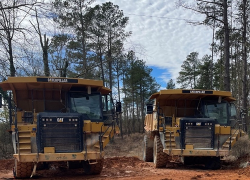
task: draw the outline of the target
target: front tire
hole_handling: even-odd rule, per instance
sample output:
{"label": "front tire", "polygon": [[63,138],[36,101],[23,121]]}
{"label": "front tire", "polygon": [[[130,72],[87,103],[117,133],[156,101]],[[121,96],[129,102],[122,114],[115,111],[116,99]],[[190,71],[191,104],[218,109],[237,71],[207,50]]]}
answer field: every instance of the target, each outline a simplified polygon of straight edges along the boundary
{"label": "front tire", "polygon": [[87,161],[85,161],[84,166],[84,170],[85,174],[92,175],[96,175],[101,173],[103,168],[104,161],[103,157],[102,159],[97,160],[96,164],[94,160],[93,163],[95,163],[95,164],[91,164]]}
{"label": "front tire", "polygon": [[221,162],[220,157],[210,157],[212,158],[208,158],[205,164],[205,168],[208,169],[216,170],[221,168]]}
{"label": "front tire", "polygon": [[33,163],[31,162],[18,162],[15,158],[15,165],[13,169],[13,172],[14,178],[29,178],[31,176],[33,168]]}
{"label": "front tire", "polygon": [[192,165],[194,161],[195,160],[191,157],[182,157],[184,162],[184,165]]}
{"label": "front tire", "polygon": [[159,168],[166,167],[167,162],[167,158],[168,158],[167,154],[163,152],[163,146],[160,139],[158,135],[156,135],[154,139],[153,153],[153,157],[155,168]]}
{"label": "front tire", "polygon": [[68,161],[67,164],[68,169],[76,169],[84,167],[83,166],[83,165],[82,161]]}

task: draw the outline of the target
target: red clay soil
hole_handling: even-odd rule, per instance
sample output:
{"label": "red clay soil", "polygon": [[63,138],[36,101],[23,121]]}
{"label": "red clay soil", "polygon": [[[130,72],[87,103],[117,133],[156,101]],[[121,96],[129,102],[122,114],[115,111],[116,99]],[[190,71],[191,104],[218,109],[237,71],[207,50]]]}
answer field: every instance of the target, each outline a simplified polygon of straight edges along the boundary
{"label": "red clay soil", "polygon": [[[224,165],[220,170],[206,170],[201,166],[184,166],[178,162],[172,162],[168,164],[166,168],[159,169],[155,169],[152,163],[147,163],[143,161],[136,157],[112,157],[110,158],[106,158],[104,162],[104,167],[102,173],[99,175],[85,175],[82,170],[78,169],[74,170],[70,170],[66,167],[65,163],[61,163],[51,164],[49,170],[37,170],[36,176],[33,178],[42,180],[47,179],[51,180],[58,179],[68,179],[72,180],[77,179],[86,179],[105,180],[110,179],[131,180],[135,179],[136,180],[187,180],[196,180],[203,179],[207,180],[214,179],[241,180],[250,179],[250,167],[242,168],[230,168]],[[0,179],[13,179],[12,170],[14,163],[13,158],[8,160],[0,160]]]}

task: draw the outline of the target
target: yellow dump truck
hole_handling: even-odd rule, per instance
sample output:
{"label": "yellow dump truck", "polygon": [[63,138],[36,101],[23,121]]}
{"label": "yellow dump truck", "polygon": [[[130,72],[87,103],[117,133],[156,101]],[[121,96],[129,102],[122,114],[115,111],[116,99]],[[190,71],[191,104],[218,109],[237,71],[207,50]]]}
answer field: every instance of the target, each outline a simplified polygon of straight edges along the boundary
{"label": "yellow dump truck", "polygon": [[145,118],[145,126],[146,134],[144,138],[144,148],[143,157],[144,161],[153,161],[156,168],[162,167],[166,167],[166,165],[172,157],[180,156],[184,164],[204,164],[207,169],[217,169],[221,167],[221,158],[228,156],[231,149],[240,136],[244,135],[241,122],[237,118],[235,105],[232,103],[235,101],[230,92],[209,90],[191,90],[175,89],[173,90],[162,90],[152,95],[150,98],[153,103],[147,105],[147,114]]}
{"label": "yellow dump truck", "polygon": [[30,77],[10,77],[5,81],[0,83],[0,87],[5,91],[11,92],[12,96],[9,102],[9,110],[11,127],[12,139],[14,150],[15,167],[13,169],[14,177],[19,178],[24,178],[33,176],[39,163],[48,162],[63,161],[67,164],[69,168],[83,168],[86,174],[100,174],[103,167],[104,148],[108,143],[115,133],[119,133],[119,129],[117,125],[117,117],[121,110],[121,105],[118,101],[115,110],[110,95],[111,90],[103,86],[103,82],[98,80],[94,80],[75,78]]}

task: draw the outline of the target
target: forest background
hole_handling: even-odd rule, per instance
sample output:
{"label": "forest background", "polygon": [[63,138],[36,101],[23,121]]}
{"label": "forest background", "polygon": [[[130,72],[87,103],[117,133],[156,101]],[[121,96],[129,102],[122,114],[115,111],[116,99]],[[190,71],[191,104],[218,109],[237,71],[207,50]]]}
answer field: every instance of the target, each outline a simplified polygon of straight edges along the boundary
{"label": "forest background", "polygon": [[[122,102],[123,112],[121,123],[121,135],[138,132],[143,134],[144,130],[145,105],[151,94],[159,90],[160,86],[151,74],[152,70],[143,59],[139,59],[134,51],[125,48],[126,39],[134,34],[127,32],[125,27],[129,24],[129,19],[118,6],[110,2],[91,6],[94,0],[10,0],[1,0],[0,5],[0,81],[4,80],[9,76],[43,76],[85,78],[103,80],[104,85],[113,90],[112,96],[114,100]],[[178,7],[187,9],[204,15],[204,20],[200,22],[186,21],[193,25],[209,26],[213,31],[213,38],[211,44],[211,54],[205,55],[200,59],[199,52],[190,52],[184,60],[176,82],[171,78],[167,84],[167,89],[181,88],[222,90],[231,91],[236,99],[237,110],[247,112],[244,121],[248,127],[249,91],[249,19],[250,9],[249,0],[195,0],[196,3],[191,5],[180,0],[176,2]],[[11,141],[10,136],[6,133],[9,128],[7,110],[3,109],[0,121],[0,158],[7,157],[12,154]],[[53,26],[54,32],[49,31],[48,26]]]}

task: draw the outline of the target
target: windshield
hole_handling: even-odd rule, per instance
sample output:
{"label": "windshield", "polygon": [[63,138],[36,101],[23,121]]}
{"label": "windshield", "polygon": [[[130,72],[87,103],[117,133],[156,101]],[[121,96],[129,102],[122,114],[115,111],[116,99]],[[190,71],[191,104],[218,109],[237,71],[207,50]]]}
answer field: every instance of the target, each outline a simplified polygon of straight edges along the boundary
{"label": "windshield", "polygon": [[228,123],[228,110],[227,112],[228,106],[226,102],[217,103],[219,102],[216,101],[205,101],[205,106],[204,108],[205,112],[205,116],[211,118],[216,119],[217,123],[221,124],[222,125],[227,125]]}
{"label": "windshield", "polygon": [[71,93],[70,96],[70,102],[71,112],[75,112],[87,115],[89,119],[101,119],[101,108],[100,104],[101,102],[100,98],[100,94],[92,94],[90,95],[82,93]]}

